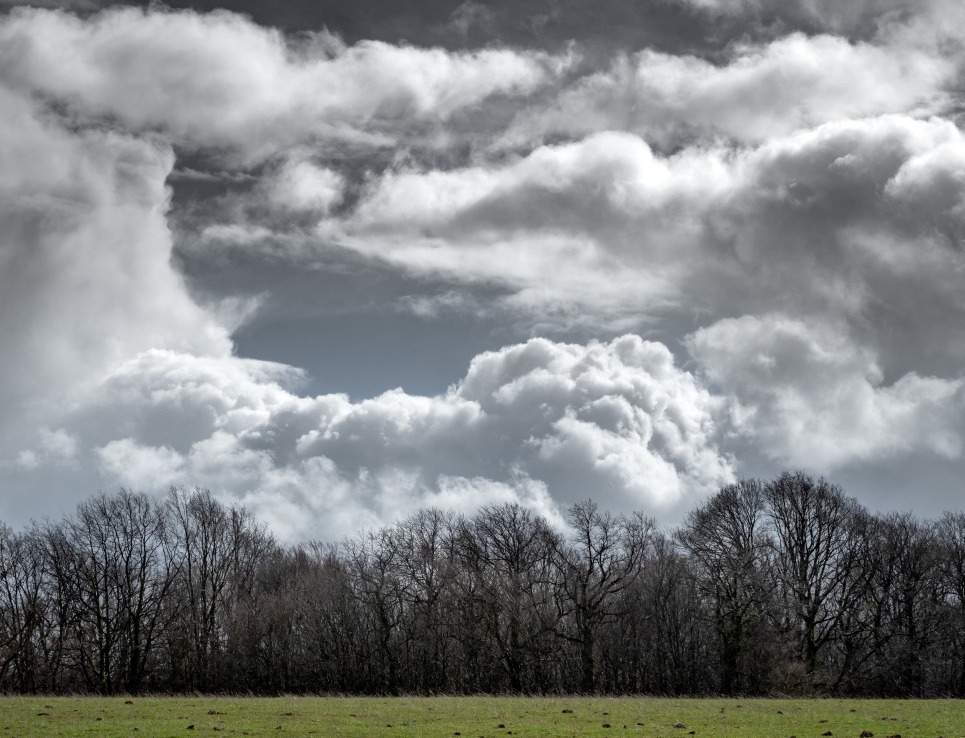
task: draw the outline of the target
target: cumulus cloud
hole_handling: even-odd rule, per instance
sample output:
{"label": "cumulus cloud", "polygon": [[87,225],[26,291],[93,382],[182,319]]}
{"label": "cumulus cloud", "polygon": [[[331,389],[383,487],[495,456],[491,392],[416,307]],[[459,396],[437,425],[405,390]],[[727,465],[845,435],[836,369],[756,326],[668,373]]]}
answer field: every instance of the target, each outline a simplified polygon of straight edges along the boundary
{"label": "cumulus cloud", "polygon": [[700,244],[698,232],[704,203],[724,194],[730,183],[728,170],[721,158],[691,151],[669,160],[656,156],[643,140],[627,133],[599,133],[575,144],[540,147],[525,157],[501,166],[482,165],[440,172],[411,169],[390,171],[370,185],[353,211],[342,218],[321,221],[316,236],[421,274],[437,274],[457,280],[505,285],[512,293],[503,303],[517,313],[537,314],[565,326],[580,322],[583,317],[603,321],[616,328],[675,302],[688,255]]}
{"label": "cumulus cloud", "polygon": [[[956,126],[944,120],[915,121],[900,115],[865,120],[837,122],[781,140],[775,140],[744,157],[739,165],[739,184],[707,221],[711,247],[726,258],[728,270],[740,270],[743,289],[730,290],[718,303],[717,314],[765,314],[779,308],[824,320],[844,322],[860,341],[875,348],[884,371],[891,377],[913,368],[940,376],[957,376],[965,340],[959,317],[965,310],[961,281],[963,258],[958,233],[962,223],[957,214],[960,186],[956,176],[949,176],[947,161],[955,161],[965,142]],[[927,206],[919,199],[926,190],[933,199]]]}
{"label": "cumulus cloud", "polygon": [[955,459],[961,455],[965,430],[965,378],[944,379],[909,373],[886,385],[872,350],[855,343],[840,326],[810,323],[779,314],[723,320],[694,333],[689,340],[691,351],[715,385],[733,399],[734,429],[753,438],[771,456],[790,465],[829,468],[919,451]]}
{"label": "cumulus cloud", "polygon": [[544,54],[495,49],[461,53],[368,41],[347,47],[328,33],[315,34],[308,43],[292,44],[280,32],[258,26],[242,16],[223,11],[203,15],[188,11],[166,12],[125,7],[105,10],[84,20],[64,12],[18,8],[0,20],[0,78],[8,84],[55,99],[80,116],[108,116],[135,130],[160,130],[184,146],[227,148],[250,162],[304,143],[332,140],[374,145],[390,145],[407,126],[443,120],[492,96],[529,94],[552,78],[559,63]]}
{"label": "cumulus cloud", "polygon": [[179,484],[184,477],[184,466],[181,457],[170,447],[147,447],[139,445],[130,439],[118,439],[110,442],[96,451],[97,457],[106,476],[112,479],[121,480],[122,486],[138,489],[161,489]]}
{"label": "cumulus cloud", "polygon": [[[146,352],[114,372],[73,421],[95,447],[103,477],[119,484],[152,487],[187,479],[241,499],[279,526],[282,536],[337,536],[347,528],[387,521],[426,505],[439,504],[466,510],[484,502],[515,501],[555,516],[568,504],[590,496],[605,496],[614,508],[671,512],[733,478],[732,462],[717,448],[716,410],[720,402],[677,366],[666,347],[628,335],[608,343],[564,344],[538,339],[477,356],[463,379],[443,395],[423,398],[397,390],[355,403],[342,394],[299,398],[275,380],[288,381],[285,368],[237,359],[204,359],[168,351]],[[108,419],[125,418],[120,428]]]}
{"label": "cumulus cloud", "polygon": [[0,460],[0,466],[16,467],[33,472],[43,466],[57,466],[75,468],[78,459],[79,445],[79,439],[74,435],[60,428],[52,430],[46,427],[40,427],[38,434],[38,441],[35,447],[21,450],[13,462]]}
{"label": "cumulus cloud", "polygon": [[[810,33],[724,46],[703,58],[641,48],[609,58],[496,47],[458,52],[371,41],[347,45],[326,32],[294,39],[237,15],[114,8],[83,19],[65,12],[20,8],[0,17],[0,341],[9,360],[0,364],[0,478],[24,498],[31,489],[202,484],[249,505],[283,536],[335,536],[434,504],[467,511],[480,503],[516,501],[553,518],[572,501],[595,496],[607,507],[671,515],[742,471],[733,450],[751,446],[767,459],[826,472],[902,458],[962,459],[965,343],[965,140],[953,119],[961,49],[935,19],[942,3],[866,2],[845,6],[806,0],[788,6]],[[420,395],[400,389],[356,397],[305,392],[308,374],[288,365],[237,357],[231,334],[267,302],[268,265],[282,301],[296,272],[311,300],[348,314],[360,304],[443,322],[450,313],[471,314],[505,339],[465,353],[476,357],[452,387]],[[694,0],[713,12],[748,13],[768,22],[791,16],[767,3]],[[451,20],[465,42],[494,18],[468,2]],[[218,300],[222,267],[237,269],[252,292]],[[851,38],[811,33],[847,28]],[[319,340],[319,353],[346,348]],[[646,329],[661,342],[627,334]]]}
{"label": "cumulus cloud", "polygon": [[901,358],[903,341],[922,346],[918,356],[932,372],[945,372],[962,354],[961,322],[936,321],[936,316],[962,315],[962,184],[957,168],[965,143],[955,124],[939,119],[919,120],[903,115],[832,122],[738,151],[718,146],[687,149],[669,157],[656,154],[640,137],[627,133],[598,133],[576,143],[539,147],[526,156],[500,165],[481,165],[445,171],[406,168],[390,171],[371,183],[350,213],[321,221],[315,236],[420,274],[440,274],[452,280],[501,284],[511,291],[503,306],[545,317],[554,310],[577,309],[572,321],[586,319],[618,328],[626,321],[681,314],[731,316],[771,312],[776,304],[804,315],[836,317],[866,337],[875,332],[888,373]]}

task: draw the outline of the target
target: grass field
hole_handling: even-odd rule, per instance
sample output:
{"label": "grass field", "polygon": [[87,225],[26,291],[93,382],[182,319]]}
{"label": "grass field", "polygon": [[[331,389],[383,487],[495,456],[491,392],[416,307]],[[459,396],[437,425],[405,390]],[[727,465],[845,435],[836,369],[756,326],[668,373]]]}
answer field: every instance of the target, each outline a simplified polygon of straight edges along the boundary
{"label": "grass field", "polygon": [[360,738],[424,736],[434,738],[453,736],[496,738],[500,736],[601,738],[605,736],[736,738],[808,738],[822,736],[937,738],[965,737],[965,701],[801,700],[542,698],[223,698],[34,698],[0,697],[0,738],[16,737],[75,738],[79,736],[158,738],[217,734],[259,736],[356,736]]}

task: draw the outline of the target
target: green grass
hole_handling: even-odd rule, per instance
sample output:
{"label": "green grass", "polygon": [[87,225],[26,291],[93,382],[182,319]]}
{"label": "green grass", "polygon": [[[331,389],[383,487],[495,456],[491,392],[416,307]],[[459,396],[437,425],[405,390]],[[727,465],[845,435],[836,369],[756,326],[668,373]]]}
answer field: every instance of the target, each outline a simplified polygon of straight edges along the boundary
{"label": "green grass", "polygon": [[235,736],[355,736],[359,738],[424,736],[432,738],[455,736],[495,738],[506,735],[555,738],[620,736],[684,738],[692,734],[704,738],[816,738],[830,731],[833,736],[859,738],[864,730],[878,738],[899,735],[903,738],[965,737],[965,701],[806,700],[605,698],[272,698],[27,698],[0,698],[0,738],[17,737],[77,738],[83,736],[158,738],[221,734]]}

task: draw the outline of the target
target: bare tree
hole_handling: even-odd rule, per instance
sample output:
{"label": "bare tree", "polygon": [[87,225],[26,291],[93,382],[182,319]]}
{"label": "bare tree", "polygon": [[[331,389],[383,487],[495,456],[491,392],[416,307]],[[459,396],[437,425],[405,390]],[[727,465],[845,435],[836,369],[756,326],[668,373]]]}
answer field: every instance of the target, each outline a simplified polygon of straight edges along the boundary
{"label": "bare tree", "polygon": [[618,609],[625,614],[604,631],[605,643],[603,649],[608,670],[604,683],[611,692],[664,694],[673,695],[718,691],[714,669],[720,653],[713,646],[713,633],[708,631],[706,624],[709,620],[703,594],[698,588],[692,562],[667,536],[657,533],[639,578],[621,596],[625,600]]}
{"label": "bare tree", "polygon": [[365,631],[366,619],[362,612],[362,604],[356,596],[353,570],[337,545],[314,543],[307,545],[306,552],[311,564],[299,586],[304,616],[302,627],[303,648],[306,660],[306,670],[313,691],[358,692],[367,688],[364,672],[368,661],[368,635]]}
{"label": "bare tree", "polygon": [[16,533],[4,524],[0,524],[0,683],[15,692],[34,692],[46,685],[43,679],[44,644],[49,623],[45,598],[43,549],[31,533]]}
{"label": "bare tree", "polygon": [[250,513],[239,507],[225,508],[205,489],[188,490],[180,487],[171,489],[167,503],[172,527],[180,548],[180,565],[176,594],[177,599],[178,627],[168,640],[172,659],[181,664],[176,679],[190,689],[210,690],[222,687],[226,675],[222,672],[229,626],[236,604],[252,589],[257,563],[274,548],[274,541],[265,528],[255,522]]}
{"label": "bare tree", "polygon": [[958,655],[957,674],[954,687],[955,694],[960,697],[965,697],[965,512],[945,512],[937,525],[938,565],[943,584],[954,613],[955,626],[952,630],[955,648]]}
{"label": "bare tree", "polygon": [[391,529],[383,529],[365,533],[345,544],[356,596],[361,606],[360,611],[364,619],[363,629],[370,641],[367,684],[370,691],[396,693],[401,690],[400,671],[404,620],[410,584],[402,575],[400,550]]}
{"label": "bare tree", "polygon": [[498,657],[498,665],[512,692],[538,691],[545,687],[547,677],[545,671],[555,660],[550,658],[554,636],[553,621],[555,614],[552,578],[554,572],[553,557],[560,538],[541,518],[516,504],[507,504],[482,509],[463,529],[459,541],[459,558],[466,575],[461,595],[471,598],[471,606],[484,630],[486,640]]}
{"label": "bare tree", "polygon": [[406,615],[403,625],[410,682],[425,692],[446,691],[449,687],[447,675],[451,661],[452,623],[454,616],[453,569],[456,565],[455,542],[460,521],[451,513],[433,507],[416,513],[396,525],[393,530],[399,556],[400,574],[411,584],[406,590]]}
{"label": "bare tree", "polygon": [[876,598],[882,604],[879,627],[886,633],[875,645],[878,657],[878,691],[893,695],[926,696],[929,691],[931,651],[938,628],[939,609],[944,600],[944,590],[938,571],[939,564],[935,533],[931,526],[924,525],[909,514],[892,514],[878,520],[875,529],[878,553],[873,584]]}
{"label": "bare tree", "polygon": [[755,480],[744,480],[723,488],[705,503],[689,513],[683,526],[677,533],[678,540],[691,559],[696,580],[707,606],[718,642],[721,690],[727,695],[749,690],[756,692],[767,687],[767,663],[775,659],[766,650],[774,646],[762,633],[768,627],[773,589],[769,558],[773,545],[766,532],[764,485]]}
{"label": "bare tree", "polygon": [[278,545],[244,508],[221,505],[207,490],[173,489],[162,503],[128,490],[94,496],[61,521],[34,525],[20,534],[0,523],[0,688],[21,692],[192,690],[269,693],[331,690],[351,693],[446,692],[771,693],[775,690],[886,696],[965,693],[965,514],[948,513],[936,524],[905,515],[873,516],[831,483],[797,472],[763,484],[750,479],[727,486],[693,510],[671,539],[641,515],[613,515],[586,501],[570,508],[568,533],[558,533],[540,516],[515,504],[485,507],[468,519],[432,508],[340,544]]}
{"label": "bare tree", "polygon": [[149,670],[157,639],[167,617],[166,596],[180,564],[167,535],[165,512],[145,495],[122,489],[115,495],[99,495],[81,504],[74,515],[59,525],[48,525],[44,534],[50,571],[56,581],[53,589],[60,613],[59,624],[73,657],[70,663],[80,672],[85,688],[109,694],[122,690],[129,692],[139,691]]}
{"label": "bare tree", "polygon": [[823,479],[815,479],[803,472],[785,473],[765,486],[770,526],[773,536],[775,576],[785,607],[783,627],[795,644],[796,656],[804,671],[802,688],[825,687],[831,677],[827,672],[819,673],[821,652],[841,633],[842,619],[861,597],[866,578],[862,560],[862,542],[859,522],[862,508],[839,488]]}
{"label": "bare tree", "polygon": [[586,501],[570,507],[568,520],[573,532],[570,542],[559,547],[557,560],[560,588],[558,599],[561,624],[558,634],[578,648],[579,657],[580,691],[593,694],[597,688],[597,644],[600,627],[622,616],[619,595],[636,580],[656,529],[653,521],[640,515],[615,516],[607,512],[600,512],[596,502]]}

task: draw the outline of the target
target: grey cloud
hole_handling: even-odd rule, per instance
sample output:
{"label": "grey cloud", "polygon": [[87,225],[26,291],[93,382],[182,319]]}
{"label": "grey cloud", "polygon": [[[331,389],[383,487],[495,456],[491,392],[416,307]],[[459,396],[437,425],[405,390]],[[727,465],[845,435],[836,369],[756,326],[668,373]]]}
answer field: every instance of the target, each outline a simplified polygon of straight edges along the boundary
{"label": "grey cloud", "polygon": [[482,48],[496,44],[559,51],[575,40],[582,45],[606,51],[617,47],[629,49],[652,46],[667,50],[717,47],[720,35],[729,38],[746,33],[746,29],[725,19],[707,17],[684,5],[667,2],[608,2],[589,5],[581,0],[486,0],[482,2],[462,1],[417,0],[401,3],[390,0],[357,0],[347,3],[336,0],[288,0],[284,3],[267,3],[256,0],[170,0],[169,6],[205,10],[224,8],[251,17],[260,25],[282,28],[289,32],[316,31],[324,27],[335,31],[352,42],[371,39],[396,43],[403,39],[410,43],[425,46],[440,46],[451,49]]}
{"label": "grey cloud", "polygon": [[90,12],[95,11],[103,7],[106,3],[100,0],[29,0],[27,3],[22,0],[0,0],[0,7],[5,6],[15,7],[18,6],[25,6],[45,8],[52,8],[70,10],[76,12]]}
{"label": "grey cloud", "polygon": [[256,178],[251,175],[243,172],[219,171],[203,171],[187,167],[178,167],[171,172],[168,180],[177,181],[185,181],[214,182],[218,183],[223,182],[250,182]]}
{"label": "grey cloud", "polygon": [[743,17],[746,23],[750,19],[769,24],[779,23],[787,27],[810,31],[822,30],[859,38],[872,36],[894,23],[907,21],[908,16],[928,14],[937,8],[949,6],[944,0],[852,0],[844,3],[833,0],[677,0],[680,4],[685,4],[717,17]]}
{"label": "grey cloud", "polygon": [[[828,378],[829,385],[855,383],[895,403],[927,398],[926,384],[954,393],[965,343],[961,328],[963,308],[959,158],[965,150],[960,132],[948,121],[888,116],[827,124],[739,152],[724,148],[691,149],[669,157],[657,156],[640,138],[627,134],[599,134],[577,143],[541,148],[526,157],[501,166],[479,166],[448,171],[393,170],[373,182],[358,204],[343,217],[322,220],[317,235],[417,274],[438,275],[459,282],[501,283],[512,292],[497,299],[500,311],[514,311],[531,325],[573,325],[582,320],[612,330],[648,315],[655,322],[692,311],[697,325],[712,325],[716,317],[767,316],[779,310],[800,316],[811,324],[839,324],[845,337],[836,352],[871,356]],[[838,442],[834,464],[879,453]],[[777,427],[781,402],[767,402],[772,414],[768,427]],[[787,459],[784,441],[772,441],[773,454]],[[954,442],[924,444],[953,454]],[[857,365],[875,367],[871,379]]]}
{"label": "grey cloud", "polygon": [[[961,355],[965,347],[962,317],[961,180],[957,173],[964,140],[950,122],[894,116],[828,124],[737,154],[715,149],[663,159],[631,135],[606,134],[565,146],[544,148],[508,167],[439,173],[405,173],[386,176],[362,202],[353,225],[358,244],[415,269],[438,269],[469,279],[505,274],[506,282],[543,300],[580,301],[600,325],[614,294],[631,295],[621,306],[633,314],[701,306],[706,316],[743,316],[707,324],[688,340],[694,358],[716,387],[733,398],[732,430],[779,464],[816,464],[824,471],[903,453],[961,457]],[[558,258],[581,230],[586,240],[570,257],[587,275],[570,297],[567,268]],[[621,264],[628,281],[619,283],[605,267],[609,259]],[[645,275],[664,274],[660,290],[648,293]],[[556,470],[579,455],[570,450],[553,459]],[[777,321],[774,310],[801,316]],[[431,233],[421,247],[412,242]],[[540,315],[553,307],[544,301]]]}
{"label": "grey cloud", "polygon": [[[59,512],[74,483],[93,490],[98,478],[89,456],[88,428],[68,432],[62,425],[65,417],[83,405],[90,392],[120,363],[142,351],[162,346],[203,356],[230,356],[231,346],[228,329],[215,314],[200,307],[189,297],[182,277],[171,268],[171,236],[166,217],[170,194],[164,184],[175,158],[169,147],[157,142],[114,133],[74,131],[56,124],[33,100],[0,84],[0,158],[5,163],[0,172],[0,341],[6,361],[0,362],[0,402],[6,410],[0,418],[0,479],[4,484],[3,514],[17,514],[22,522],[31,515]],[[126,419],[105,415],[104,425],[115,433]]]}
{"label": "grey cloud", "polygon": [[[960,283],[963,255],[954,231],[957,182],[948,178],[946,160],[954,161],[965,142],[953,124],[938,120],[919,122],[900,117],[886,117],[864,121],[836,123],[764,147],[747,157],[740,168],[743,182],[729,201],[708,220],[717,245],[754,280],[755,288],[731,306],[733,313],[769,311],[768,305],[790,307],[803,314],[833,316],[847,321],[859,337],[880,349],[884,371],[893,376],[909,348],[924,338],[930,349],[914,355],[919,370],[945,376],[959,367],[965,338],[955,317],[965,309]],[[930,191],[934,206],[918,208],[916,199],[922,191]],[[945,219],[945,232],[935,228],[936,218]]]}

